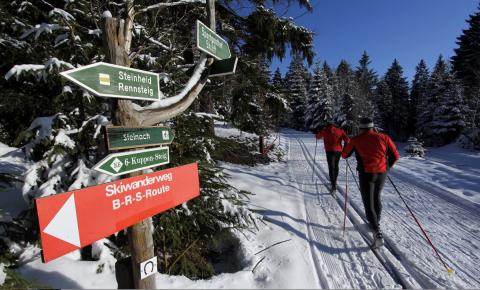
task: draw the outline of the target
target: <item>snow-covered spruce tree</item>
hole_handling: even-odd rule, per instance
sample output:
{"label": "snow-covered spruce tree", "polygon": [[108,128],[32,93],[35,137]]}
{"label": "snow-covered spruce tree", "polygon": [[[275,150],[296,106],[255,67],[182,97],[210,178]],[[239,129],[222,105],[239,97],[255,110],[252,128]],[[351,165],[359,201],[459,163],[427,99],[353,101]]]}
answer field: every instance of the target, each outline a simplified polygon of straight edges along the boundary
{"label": "snow-covered spruce tree", "polygon": [[328,80],[327,75],[324,69],[318,69],[315,73],[313,79],[316,80],[316,88],[314,92],[313,92],[311,88],[312,93],[316,93],[317,94],[318,102],[314,106],[312,112],[312,120],[309,129],[314,132],[316,132],[326,125],[327,122],[333,122],[333,89]]}
{"label": "snow-covered spruce tree", "polygon": [[226,179],[227,177],[216,165],[215,161],[211,157],[216,149],[220,145],[217,138],[208,138],[209,119],[190,111],[174,119],[174,125],[176,137],[171,147],[171,159],[169,167],[199,161],[201,194],[199,198],[194,199],[183,205],[159,215],[153,216],[155,249],[158,258],[161,271],[170,274],[181,274],[193,278],[208,278],[215,274],[214,265],[218,259],[218,255],[226,255],[217,250],[216,244],[223,244],[229,240],[236,240],[232,235],[233,231],[254,228],[255,224],[253,217],[246,207],[243,200],[247,199],[247,193],[236,189],[229,185]]}
{"label": "snow-covered spruce tree", "polygon": [[235,126],[244,131],[254,133],[259,136],[259,149],[263,154],[264,138],[272,127],[272,121],[270,117],[268,105],[267,101],[267,97],[271,89],[269,82],[270,80],[268,64],[264,58],[257,58],[256,61],[249,62],[246,66],[240,65],[239,70],[242,76],[237,78],[232,93],[232,108],[234,108],[231,117],[232,122]]}
{"label": "snow-covered spruce tree", "polygon": [[466,104],[468,109],[466,120],[467,124],[470,128],[478,128],[480,125],[480,4],[478,10],[467,19],[468,26],[457,39],[457,43],[459,47],[455,50],[455,54],[452,58],[453,70],[456,75],[461,82],[464,90]]}
{"label": "snow-covered spruce tree", "polygon": [[272,90],[279,93],[285,94],[286,87],[284,79],[283,79],[279,68],[277,68],[274,73],[271,80]]}
{"label": "snow-covered spruce tree", "polygon": [[408,144],[405,148],[404,151],[412,157],[424,157],[427,150],[423,147],[423,144],[414,137],[410,137],[407,142],[408,142]]}
{"label": "snow-covered spruce tree", "polygon": [[308,130],[313,130],[315,133],[316,129],[311,127],[315,111],[320,101],[319,97],[320,91],[320,75],[322,71],[320,67],[319,63],[316,63],[314,70],[312,79],[310,83],[309,88],[307,95],[306,101],[305,118],[305,128]]}
{"label": "snow-covered spruce tree", "polygon": [[270,85],[271,88],[269,92],[267,92],[266,99],[267,106],[270,118],[274,127],[285,126],[287,121],[286,115],[290,110],[286,96],[286,88],[279,69],[277,68],[271,80]]}
{"label": "snow-covered spruce tree", "polygon": [[355,71],[356,80],[358,84],[358,90],[357,94],[358,98],[357,102],[358,110],[358,114],[363,117],[372,117],[374,112],[373,96],[377,81],[377,77],[374,71],[368,67],[371,62],[368,54],[364,52]]}
{"label": "snow-covered spruce tree", "polygon": [[428,82],[427,93],[423,102],[419,103],[420,106],[419,111],[420,109],[418,120],[417,134],[424,144],[429,146],[433,145],[433,139],[432,124],[434,117],[434,113],[436,108],[439,104],[439,98],[438,96],[442,94],[444,90],[444,83],[448,76],[448,71],[447,66],[445,62],[441,56],[437,60],[436,64],[431,74]]}
{"label": "snow-covered spruce tree", "polygon": [[303,58],[297,54],[293,56],[293,57],[286,75],[286,80],[288,92],[288,96],[290,101],[290,107],[292,110],[291,122],[290,127],[300,130],[304,130],[305,120],[306,101],[307,89],[307,85],[306,76],[308,73],[303,63]]}
{"label": "snow-covered spruce tree", "polygon": [[358,130],[358,110],[357,101],[358,85],[355,78],[355,75],[347,61],[342,60],[336,70],[334,77],[334,122],[345,129],[347,133],[355,135]]}
{"label": "snow-covered spruce tree", "polygon": [[466,108],[465,113],[466,129],[464,133],[462,145],[468,148],[480,148],[480,132],[480,5],[478,10],[467,19],[468,27],[457,39],[458,48],[455,50],[455,54],[452,58],[453,70],[460,81],[463,88]]}
{"label": "snow-covered spruce tree", "polygon": [[322,65],[322,69],[324,73],[325,73],[330,85],[333,86],[333,80],[334,74],[332,69],[329,64],[325,61],[324,61]]}
{"label": "snow-covered spruce tree", "polygon": [[446,89],[446,82],[449,77],[449,70],[447,65],[442,56],[439,56],[435,66],[430,77],[427,97],[426,102],[426,107],[422,111],[420,117],[421,122],[419,128],[420,132],[419,136],[425,145],[429,146],[436,145],[434,144],[440,140],[435,140],[435,134],[433,130],[435,118],[435,111],[439,105],[441,96],[443,95]]}
{"label": "snow-covered spruce tree", "polygon": [[392,96],[393,115],[391,121],[392,122],[390,126],[393,130],[389,132],[394,140],[406,141],[408,134],[409,99],[409,89],[407,80],[403,75],[403,69],[395,58],[391,66],[386,73],[384,77],[384,81],[388,86]]}
{"label": "snow-covered spruce tree", "polygon": [[374,119],[376,126],[390,135],[393,130],[394,130],[392,121],[394,112],[393,101],[392,94],[389,87],[387,83],[382,78],[379,82],[375,91],[374,99],[375,107],[375,112]]}
{"label": "snow-covered spruce tree", "polygon": [[422,131],[423,125],[431,121],[431,114],[428,107],[430,80],[430,74],[426,65],[425,61],[422,59],[416,67],[416,72],[412,84],[412,88],[410,94],[410,99],[409,122],[410,122],[409,129],[410,133],[418,136],[422,136]]}
{"label": "snow-covered spruce tree", "polygon": [[438,99],[438,106],[434,107],[433,119],[430,125],[432,136],[433,145],[440,146],[453,142],[461,133],[465,127],[464,115],[465,117],[464,109],[463,92],[459,83],[453,74],[449,70],[447,78],[444,81],[444,89]]}

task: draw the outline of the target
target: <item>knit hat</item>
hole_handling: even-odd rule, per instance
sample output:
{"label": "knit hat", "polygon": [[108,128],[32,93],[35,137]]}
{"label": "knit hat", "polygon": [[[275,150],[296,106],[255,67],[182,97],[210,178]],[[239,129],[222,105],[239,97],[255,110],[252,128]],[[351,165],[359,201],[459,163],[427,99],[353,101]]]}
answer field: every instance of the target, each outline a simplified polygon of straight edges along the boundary
{"label": "knit hat", "polygon": [[362,118],[360,121],[359,128],[362,129],[366,129],[373,128],[374,126],[373,120],[369,118]]}

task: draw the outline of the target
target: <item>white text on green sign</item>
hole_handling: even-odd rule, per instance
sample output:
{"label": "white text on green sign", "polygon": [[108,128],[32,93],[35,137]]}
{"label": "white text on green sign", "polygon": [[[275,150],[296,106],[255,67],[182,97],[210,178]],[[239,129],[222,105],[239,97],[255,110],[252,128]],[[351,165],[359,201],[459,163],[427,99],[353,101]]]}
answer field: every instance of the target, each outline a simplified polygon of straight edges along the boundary
{"label": "white text on green sign", "polygon": [[106,157],[94,166],[94,169],[100,172],[110,175],[117,176],[162,165],[169,163],[169,147],[157,147],[155,148],[111,154]]}
{"label": "white text on green sign", "polygon": [[110,126],[106,128],[108,149],[113,150],[154,146],[169,144],[173,141],[174,135],[171,129],[163,127],[120,127]]}
{"label": "white text on green sign", "polygon": [[99,96],[131,99],[155,101],[164,97],[159,88],[159,74],[106,63],[100,62],[70,70],[61,73],[62,76],[91,92]]}
{"label": "white text on green sign", "polygon": [[218,35],[204,24],[197,20],[197,47],[202,51],[212,56],[218,60],[227,59],[231,57],[230,49],[227,42]]}

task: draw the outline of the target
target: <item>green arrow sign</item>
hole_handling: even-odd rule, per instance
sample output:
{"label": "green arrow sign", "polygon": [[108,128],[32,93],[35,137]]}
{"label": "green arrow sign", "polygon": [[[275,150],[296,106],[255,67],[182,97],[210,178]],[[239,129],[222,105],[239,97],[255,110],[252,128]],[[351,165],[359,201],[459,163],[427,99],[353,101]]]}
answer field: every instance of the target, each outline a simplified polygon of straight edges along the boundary
{"label": "green arrow sign", "polygon": [[218,60],[227,59],[231,57],[230,49],[227,42],[218,35],[204,24],[197,20],[197,47],[202,51],[212,56]]}
{"label": "green arrow sign", "polygon": [[[213,77],[230,75],[235,73],[238,61],[238,57],[232,57],[232,58],[221,60],[214,61],[210,68],[210,70],[209,77]],[[191,67],[185,72],[187,76],[192,76],[194,71],[195,67]]]}
{"label": "green arrow sign", "polygon": [[167,164],[169,163],[169,147],[157,147],[157,148],[133,151],[111,154],[109,155],[94,166],[94,169],[103,173],[116,176],[157,166]]}
{"label": "green arrow sign", "polygon": [[91,92],[99,96],[143,100],[156,101],[164,97],[159,88],[159,74],[106,63],[100,62],[70,70],[61,73],[62,76]]}
{"label": "green arrow sign", "polygon": [[173,132],[169,128],[161,127],[106,127],[107,139],[107,143],[109,150],[113,150],[133,148],[152,146],[156,146],[166,144],[170,144],[173,140],[174,136]]}
{"label": "green arrow sign", "polygon": [[214,61],[210,69],[210,72],[209,77],[221,76],[230,75],[235,73],[238,60],[238,58],[236,57],[231,57],[233,58],[223,59],[225,60]]}

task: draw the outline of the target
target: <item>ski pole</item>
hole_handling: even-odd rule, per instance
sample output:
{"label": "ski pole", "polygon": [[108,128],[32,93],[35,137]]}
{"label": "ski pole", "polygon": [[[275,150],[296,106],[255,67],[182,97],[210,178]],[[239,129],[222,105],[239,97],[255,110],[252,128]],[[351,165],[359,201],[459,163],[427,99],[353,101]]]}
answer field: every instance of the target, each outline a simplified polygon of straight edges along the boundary
{"label": "ski pole", "polygon": [[398,189],[389,176],[387,176],[390,182],[400,197],[403,202],[410,213],[421,230],[423,234],[435,252],[437,256],[444,266],[449,274],[453,273],[454,271],[453,269],[447,266],[447,265],[441,257],[437,250],[430,239],[418,220],[415,215],[406,202]]}
{"label": "ski pole", "polygon": [[345,173],[346,173],[345,193],[345,197],[344,212],[343,229],[343,237],[345,234],[346,216],[347,212],[347,208],[348,192],[348,168],[346,167]]}
{"label": "ski pole", "polygon": [[315,169],[315,165],[316,153],[317,149],[318,139],[316,139],[314,154],[312,169],[312,180],[313,180]]}
{"label": "ski pole", "polygon": [[349,169],[352,175],[359,190],[360,190],[360,187],[358,182],[352,169],[349,164],[348,160],[346,159],[345,158],[347,165],[347,166]]}

